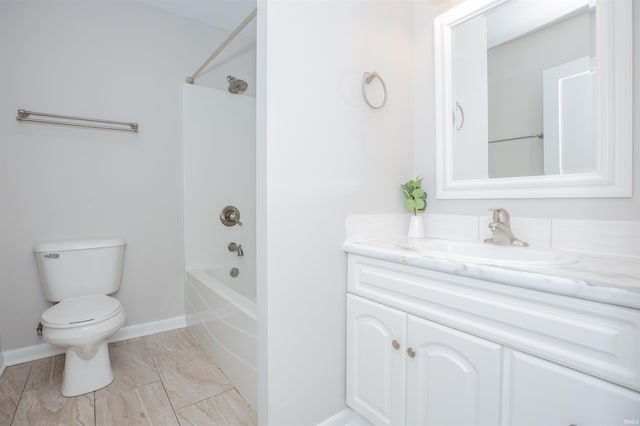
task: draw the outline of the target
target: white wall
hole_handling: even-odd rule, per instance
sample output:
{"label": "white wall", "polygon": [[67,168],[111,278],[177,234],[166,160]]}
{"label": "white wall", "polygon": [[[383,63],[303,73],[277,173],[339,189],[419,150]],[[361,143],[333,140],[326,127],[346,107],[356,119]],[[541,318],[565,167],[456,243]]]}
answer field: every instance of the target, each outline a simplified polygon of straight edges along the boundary
{"label": "white wall", "polygon": [[[413,94],[411,20],[411,3],[401,1],[327,1],[269,0],[258,4],[258,74],[264,83],[258,82],[258,276],[260,383],[260,423],[280,426],[316,424],[342,409],[345,403],[345,314],[346,264],[341,245],[345,238],[345,217],[350,213],[403,212],[400,184],[414,176],[411,164],[412,144],[412,117],[410,111]],[[388,102],[382,110],[374,111],[367,107],[361,95],[362,73],[376,70],[384,78],[388,88]]]}
{"label": "white wall", "polygon": [[[38,241],[122,234],[128,241],[121,291],[116,296],[121,300],[130,326],[184,314],[183,286],[181,159],[179,123],[181,86],[186,76],[193,73],[226,36],[227,32],[132,1],[126,2],[63,0],[52,2],[7,0],[0,3],[1,93],[0,107],[1,151],[0,178],[3,203],[0,209],[1,270],[0,299],[2,347],[5,351],[39,343],[35,328],[41,313],[48,305],[43,298],[31,250]],[[18,107],[39,111],[140,122],[140,134],[130,134],[17,123],[15,117]],[[240,37],[198,83],[226,89],[225,75],[230,74],[255,82],[254,42]]]}
{"label": "white wall", "polygon": [[[544,217],[578,219],[619,220],[640,220],[640,126],[640,73],[636,72],[634,76],[634,151],[633,155],[634,189],[632,198],[620,199],[547,199],[503,200],[435,200],[435,158],[434,103],[433,32],[432,19],[460,1],[455,1],[439,5],[430,5],[424,2],[415,2],[414,25],[415,68],[415,89],[416,93],[414,106],[415,122],[415,148],[414,165],[416,173],[425,173],[424,185],[430,195],[427,213],[460,214],[477,215],[488,214],[487,208],[499,206],[508,209],[513,217]],[[640,26],[640,7],[634,7],[634,69],[640,69]]]}

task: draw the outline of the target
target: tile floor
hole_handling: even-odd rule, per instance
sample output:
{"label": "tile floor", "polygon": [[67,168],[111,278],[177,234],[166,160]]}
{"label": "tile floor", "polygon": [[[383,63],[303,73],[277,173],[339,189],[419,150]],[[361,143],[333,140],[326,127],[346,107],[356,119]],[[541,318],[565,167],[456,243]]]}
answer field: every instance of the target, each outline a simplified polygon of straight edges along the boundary
{"label": "tile floor", "polygon": [[115,375],[114,382],[102,389],[72,398],[64,398],[60,392],[64,362],[64,354],[9,367],[0,378],[0,426],[74,425],[151,425],[155,426],[174,425],[192,425],[196,426],[217,425],[257,425],[256,415],[221,371],[203,350],[195,338],[185,329],[181,329],[110,344],[110,353]]}

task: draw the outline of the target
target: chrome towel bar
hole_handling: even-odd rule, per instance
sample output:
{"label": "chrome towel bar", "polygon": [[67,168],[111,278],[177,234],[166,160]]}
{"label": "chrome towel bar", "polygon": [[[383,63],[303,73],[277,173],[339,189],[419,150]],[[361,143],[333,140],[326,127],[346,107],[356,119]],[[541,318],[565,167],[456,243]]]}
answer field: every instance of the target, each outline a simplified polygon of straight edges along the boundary
{"label": "chrome towel bar", "polygon": [[[80,117],[29,111],[24,109],[18,109],[16,120],[20,122],[30,122],[66,126],[120,131],[137,133],[139,129],[138,123],[130,122],[124,122]],[[31,118],[32,116],[53,118],[58,120]]]}

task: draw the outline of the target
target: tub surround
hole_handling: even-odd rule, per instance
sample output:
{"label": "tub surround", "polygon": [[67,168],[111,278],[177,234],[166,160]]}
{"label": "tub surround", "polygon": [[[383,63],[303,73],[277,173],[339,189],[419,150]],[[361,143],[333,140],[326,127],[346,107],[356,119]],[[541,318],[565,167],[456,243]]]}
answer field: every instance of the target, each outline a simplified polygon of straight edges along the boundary
{"label": "tub surround", "polygon": [[[182,88],[182,149],[184,204],[185,310],[188,327],[201,342],[203,348],[216,362],[252,407],[257,407],[256,271],[256,229],[255,178],[256,100],[249,96],[238,96],[227,91],[213,90],[197,85],[184,84]],[[226,206],[235,206],[239,212],[243,226],[231,226],[218,218]],[[249,80],[250,87],[256,87],[255,80]]]}
{"label": "tub surround", "polygon": [[239,271],[238,277],[230,277],[229,271],[233,265],[188,270],[186,274],[185,295],[188,328],[198,338],[203,348],[216,362],[224,373],[233,383],[240,393],[255,410],[257,406],[257,358],[255,284],[255,270],[253,264],[235,265]]}

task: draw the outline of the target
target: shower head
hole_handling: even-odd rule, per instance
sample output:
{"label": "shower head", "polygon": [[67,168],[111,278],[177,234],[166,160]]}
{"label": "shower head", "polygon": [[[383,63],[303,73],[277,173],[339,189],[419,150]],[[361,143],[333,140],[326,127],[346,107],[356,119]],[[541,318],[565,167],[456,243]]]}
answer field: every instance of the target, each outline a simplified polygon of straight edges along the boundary
{"label": "shower head", "polygon": [[244,80],[238,79],[237,79],[233,76],[229,75],[228,77],[227,75],[227,80],[230,84],[229,85],[228,91],[231,93],[236,94],[241,94],[247,89],[248,85]]}

